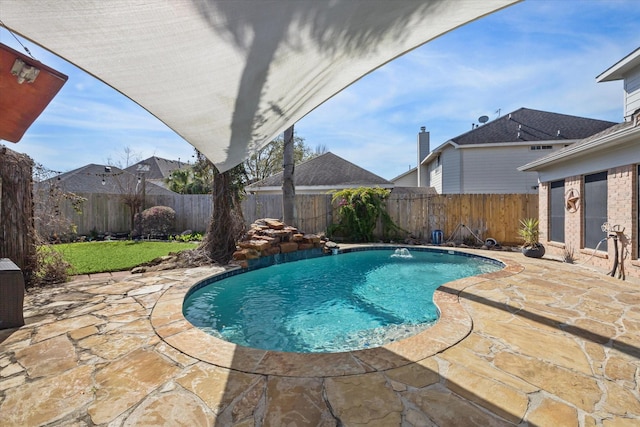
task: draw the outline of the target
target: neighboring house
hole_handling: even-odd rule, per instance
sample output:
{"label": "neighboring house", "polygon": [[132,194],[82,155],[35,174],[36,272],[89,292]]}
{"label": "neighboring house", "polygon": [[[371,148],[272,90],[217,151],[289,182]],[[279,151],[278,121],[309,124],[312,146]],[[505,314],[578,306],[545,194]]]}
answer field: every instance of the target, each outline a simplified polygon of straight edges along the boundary
{"label": "neighboring house", "polygon": [[[619,257],[624,257],[625,275],[640,277],[640,222],[639,218],[640,204],[640,49],[637,49],[597,77],[597,82],[624,81],[624,122],[583,140],[567,148],[526,164],[518,169],[527,172],[537,172],[540,183],[539,202],[540,235],[548,254],[559,256],[572,255],[580,262],[612,270],[617,246]],[[612,238],[613,234],[619,237],[619,245]]]}
{"label": "neighboring house", "polygon": [[[295,166],[294,179],[296,194],[325,194],[331,191],[359,187],[376,187],[392,189],[394,187],[393,183],[358,166],[330,152],[327,152]],[[245,190],[249,193],[264,194],[281,194],[283,173],[281,172],[247,186]]]}
{"label": "neighboring house", "polygon": [[153,156],[149,158],[136,163],[124,169],[125,170],[135,175],[144,175],[147,181],[162,187],[167,188],[166,180],[171,178],[171,174],[176,170],[190,169],[192,167],[189,163],[178,160],[170,160]]}
{"label": "neighboring house", "polygon": [[429,149],[429,134],[423,127],[418,135],[419,166],[391,180],[398,186],[406,186],[433,187],[438,194],[482,194],[537,193],[538,189],[537,177],[535,173],[521,173],[517,168],[523,164],[541,157],[546,153],[557,151],[582,139],[610,127],[616,123],[525,108],[521,108],[485,124],[472,126],[472,130],[449,140],[432,150]]}
{"label": "neighboring house", "polygon": [[64,191],[83,194],[125,194],[134,193],[141,190],[144,183],[146,195],[161,195],[165,194],[169,195],[176,194],[169,190],[149,182],[143,182],[142,178],[126,170],[122,170],[116,167],[93,164],[89,164],[77,169],[59,175],[35,184],[36,188],[46,188],[53,184],[58,185]]}

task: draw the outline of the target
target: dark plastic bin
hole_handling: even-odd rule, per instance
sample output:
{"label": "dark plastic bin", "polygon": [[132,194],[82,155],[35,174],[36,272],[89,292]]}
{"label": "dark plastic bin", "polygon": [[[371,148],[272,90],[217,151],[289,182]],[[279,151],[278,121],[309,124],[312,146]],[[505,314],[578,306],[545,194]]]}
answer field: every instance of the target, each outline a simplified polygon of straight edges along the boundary
{"label": "dark plastic bin", "polygon": [[19,267],[8,258],[0,258],[0,329],[16,328],[24,325],[23,309],[24,295],[25,290],[23,274]]}

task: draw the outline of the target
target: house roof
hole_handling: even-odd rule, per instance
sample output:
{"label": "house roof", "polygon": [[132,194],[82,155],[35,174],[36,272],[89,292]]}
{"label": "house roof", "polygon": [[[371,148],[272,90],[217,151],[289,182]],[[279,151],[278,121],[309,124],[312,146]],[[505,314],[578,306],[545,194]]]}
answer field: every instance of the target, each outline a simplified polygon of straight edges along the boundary
{"label": "house roof", "polygon": [[154,156],[136,163],[124,169],[133,174],[137,174],[139,167],[145,164],[149,166],[149,170],[145,173],[146,179],[153,179],[162,180],[169,177],[174,170],[188,168],[190,167],[189,163],[178,160],[170,160]]}
{"label": "house roof", "polygon": [[612,122],[524,108],[521,108],[479,127],[451,139],[456,145],[467,145],[524,142],[583,139],[616,124]]}
{"label": "house roof", "polygon": [[562,162],[604,149],[610,149],[617,145],[627,143],[631,141],[637,141],[640,136],[640,126],[638,126],[632,121],[627,121],[615,125],[562,149],[522,166],[517,169],[521,171],[535,171],[551,165]]}
{"label": "house roof", "polygon": [[[328,152],[295,166],[295,186],[302,186],[325,187],[340,187],[344,188],[362,186],[371,186],[392,187],[393,183],[358,166],[330,152]],[[249,191],[264,187],[276,187],[282,185],[283,172],[281,172],[247,186],[247,190]]]}
{"label": "house roof", "polygon": [[410,168],[408,171],[404,172],[397,176],[391,179],[392,182],[394,182],[411,174],[413,174],[417,173],[417,167],[412,167],[414,168]]}
{"label": "house roof", "polygon": [[[66,191],[78,193],[126,194],[134,192],[140,189],[137,176],[129,172],[113,166],[107,166],[95,164],[89,164],[38,183],[37,186],[49,184],[57,181],[61,188]],[[175,194],[173,192],[149,182],[145,182],[145,193],[150,195],[163,194]]]}
{"label": "house roof", "polygon": [[607,69],[596,78],[596,82],[608,82],[623,79],[626,73],[640,65],[640,48],[638,48]]}

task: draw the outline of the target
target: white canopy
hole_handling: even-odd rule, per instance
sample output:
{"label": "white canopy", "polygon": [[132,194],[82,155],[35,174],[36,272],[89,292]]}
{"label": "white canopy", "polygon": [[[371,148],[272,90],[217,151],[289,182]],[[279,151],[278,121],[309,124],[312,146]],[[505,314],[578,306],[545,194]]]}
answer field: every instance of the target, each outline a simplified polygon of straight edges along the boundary
{"label": "white canopy", "polygon": [[51,51],[108,84],[142,106],[175,131],[224,171],[242,162],[252,150],[261,147],[329,98],[366,74],[417,46],[470,21],[516,2],[512,0],[168,0],[0,0],[0,18],[10,30]]}

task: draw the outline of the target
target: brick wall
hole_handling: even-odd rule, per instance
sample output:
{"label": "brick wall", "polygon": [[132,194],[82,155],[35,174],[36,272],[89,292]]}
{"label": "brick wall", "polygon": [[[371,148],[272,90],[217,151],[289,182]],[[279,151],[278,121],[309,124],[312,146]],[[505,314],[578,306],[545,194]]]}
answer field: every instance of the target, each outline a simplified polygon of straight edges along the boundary
{"label": "brick wall", "polygon": [[[635,239],[637,235],[637,220],[637,202],[636,165],[629,165],[610,170],[608,177],[608,191],[609,195],[608,212],[609,221],[611,225],[619,225],[624,231],[624,237],[621,238],[622,243],[629,252],[629,256],[633,259],[637,259],[638,255],[636,250],[637,246]],[[613,245],[610,245],[610,256],[613,256]]]}
{"label": "brick wall", "polygon": [[[581,196],[580,203],[577,211],[573,213],[565,210],[565,242],[553,242],[548,240],[549,221],[548,220],[550,183],[541,183],[539,191],[540,230],[541,241],[546,245],[548,255],[562,257],[567,253],[572,253],[576,262],[588,264],[606,272],[611,270],[615,253],[613,241],[609,239],[607,251],[595,251],[590,248],[583,248],[583,229],[584,225],[582,208],[584,189],[582,176],[573,176],[565,179],[565,195],[572,189],[578,190]],[[624,262],[626,275],[640,277],[640,262],[638,258],[636,236],[638,236],[637,221],[638,216],[637,171],[637,165],[629,165],[608,170],[607,187],[608,194],[607,211],[608,221],[611,226],[618,225],[624,232],[619,248],[619,256],[626,255]]]}

